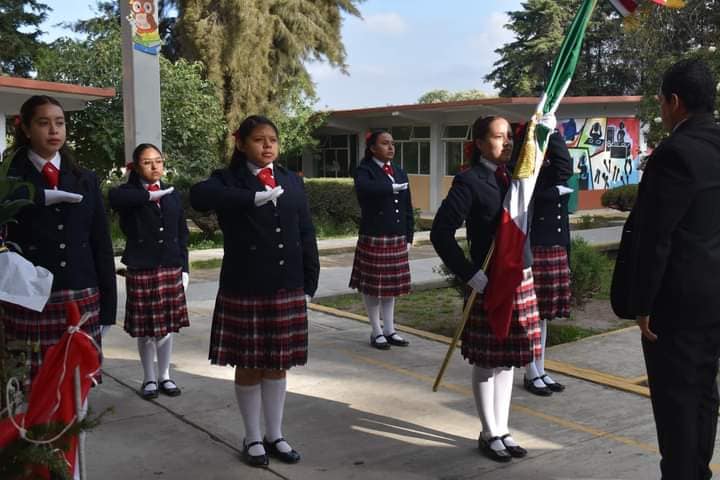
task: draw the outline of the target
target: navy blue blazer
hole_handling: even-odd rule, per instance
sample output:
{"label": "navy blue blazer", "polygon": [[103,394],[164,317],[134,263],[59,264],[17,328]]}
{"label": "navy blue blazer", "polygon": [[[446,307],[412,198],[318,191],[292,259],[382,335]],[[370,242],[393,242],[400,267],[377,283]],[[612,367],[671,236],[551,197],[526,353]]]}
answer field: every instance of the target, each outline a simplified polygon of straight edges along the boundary
{"label": "navy blue blazer", "polygon": [[[22,250],[22,255],[35,265],[44,267],[53,273],[53,291],[67,289],[78,290],[88,288],[98,288],[100,296],[100,324],[111,325],[115,323],[117,297],[113,250],[105,210],[97,177],[93,172],[77,167],[71,169],[67,161],[61,160],[58,189],[83,195],[82,201],[76,204],[64,203],[46,206],[44,191],[47,187],[41,174],[27,157],[27,151],[23,149],[15,155],[10,166],[9,175],[19,177],[35,186],[34,204],[22,208],[16,217],[17,223],[8,225],[8,240],[17,244]],[[26,197],[26,189],[17,193]]]}
{"label": "navy blue blazer", "polygon": [[277,200],[277,206],[270,202],[258,208],[254,203],[255,193],[265,191],[265,187],[250,171],[245,162],[233,162],[230,167],[214,171],[208,179],[192,186],[190,194],[191,206],[199,211],[216,211],[224,237],[224,252],[219,289],[238,294],[263,295],[273,294],[279,290],[301,288],[311,297],[317,289],[320,268],[316,238],[302,179],[294,173],[279,165],[274,164],[274,176],[277,184],[283,187],[284,192]]}
{"label": "navy blue blazer", "polygon": [[[481,268],[494,237],[500,219],[504,195],[493,172],[485,166],[478,164],[454,177],[452,186],[437,212],[434,219],[430,235],[433,246],[445,265],[465,282],[469,281]],[[467,259],[462,249],[455,238],[455,231],[462,226],[466,222],[467,239],[470,245],[470,260]]]}
{"label": "navy blue blazer", "polygon": [[568,209],[569,195],[560,196],[556,186],[561,185],[567,186],[567,181],[572,174],[572,158],[562,136],[554,132],[550,137],[544,166],[540,170],[534,193],[532,207],[532,221],[530,231],[531,246],[552,246],[557,245],[569,247],[570,243],[569,220]]}
{"label": "navy blue blazer", "polygon": [[[142,184],[138,176],[132,175],[128,182],[109,191],[109,202],[111,207],[120,214],[120,226],[127,240],[121,261],[130,268],[182,267],[184,272],[188,272],[188,252],[187,245],[189,234],[183,210],[180,192],[176,190],[160,199],[160,209],[156,203],[149,200],[149,193]],[[161,189],[170,188],[167,184],[161,183]]]}
{"label": "navy blue blazer", "polygon": [[[394,195],[392,187],[393,182],[378,164],[372,158],[363,160],[355,170],[354,184],[361,211],[361,220],[358,234],[371,236],[390,235],[405,235],[408,243],[412,243],[414,232],[414,213],[411,200],[410,187]],[[395,183],[404,183],[409,182],[407,174],[397,164],[392,163],[394,174]]]}

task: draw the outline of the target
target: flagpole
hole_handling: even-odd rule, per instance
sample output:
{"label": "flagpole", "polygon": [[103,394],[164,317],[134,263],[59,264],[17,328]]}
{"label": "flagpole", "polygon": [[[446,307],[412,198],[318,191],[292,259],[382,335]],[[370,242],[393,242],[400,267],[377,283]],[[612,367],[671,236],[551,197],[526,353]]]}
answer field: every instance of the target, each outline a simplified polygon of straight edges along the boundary
{"label": "flagpole", "polygon": [[[456,347],[460,337],[468,320],[477,296],[477,291],[473,288],[463,310],[463,314],[460,322],[451,341],[443,362],[437,375],[432,388],[432,392],[436,392],[447,367],[450,359]],[[486,271],[494,249],[494,241],[493,241],[482,265],[482,270]]]}

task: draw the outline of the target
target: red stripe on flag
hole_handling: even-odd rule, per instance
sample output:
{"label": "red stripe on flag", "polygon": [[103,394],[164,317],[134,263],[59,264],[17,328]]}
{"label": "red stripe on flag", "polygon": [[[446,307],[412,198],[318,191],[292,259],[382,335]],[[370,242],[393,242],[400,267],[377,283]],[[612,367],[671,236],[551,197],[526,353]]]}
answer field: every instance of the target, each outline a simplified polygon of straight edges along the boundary
{"label": "red stripe on flag", "polygon": [[488,315],[489,326],[497,338],[503,339],[508,336],[515,292],[516,288],[521,284],[523,277],[523,254],[526,235],[513,220],[508,210],[503,210],[495,240],[495,247],[491,264],[488,286],[484,293],[483,306]]}

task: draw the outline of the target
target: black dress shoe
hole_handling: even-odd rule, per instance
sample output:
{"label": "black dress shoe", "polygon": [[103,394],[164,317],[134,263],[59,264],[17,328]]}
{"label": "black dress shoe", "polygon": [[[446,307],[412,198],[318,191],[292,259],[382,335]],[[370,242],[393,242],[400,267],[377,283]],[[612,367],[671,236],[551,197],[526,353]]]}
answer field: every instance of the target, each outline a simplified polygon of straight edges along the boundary
{"label": "black dress shoe", "polygon": [[506,434],[500,437],[500,438],[509,454],[515,458],[521,458],[527,456],[527,450],[519,446],[510,446],[505,443],[505,439],[510,436],[510,434]]}
{"label": "black dress shoe", "polygon": [[147,381],[142,384],[140,392],[140,395],[143,399],[148,400],[156,399],[159,396],[157,388],[153,389],[146,389],[146,386],[153,384],[157,387],[157,382],[153,381]]}
{"label": "black dress shoe", "polygon": [[478,447],[481,452],[490,459],[494,461],[504,463],[509,462],[513,459],[511,455],[507,448],[499,450],[495,450],[491,448],[491,444],[498,439],[502,444],[502,439],[499,437],[492,437],[486,440],[481,435],[478,441]]}
{"label": "black dress shoe", "polygon": [[524,378],[524,386],[527,391],[536,395],[541,396],[549,396],[553,393],[549,387],[539,387],[535,386],[534,381],[540,379],[540,377],[536,377],[531,380]]}
{"label": "black dress shoe", "polygon": [[173,380],[168,379],[160,381],[160,391],[164,394],[169,396],[174,397],[181,395],[181,390],[177,386]]}
{"label": "black dress shoe", "polygon": [[267,439],[263,440],[264,445],[269,455],[285,463],[292,464],[299,462],[301,457],[297,451],[293,449],[289,452],[283,452],[277,449],[277,444],[286,440],[281,437],[270,443]]}
{"label": "black dress shoe", "polygon": [[378,338],[383,338],[384,340],[385,336],[381,334],[374,337],[371,336],[370,344],[375,348],[382,350],[387,350],[391,348],[390,344],[386,341],[387,342],[377,342]]}
{"label": "black dress shoe", "polygon": [[409,341],[400,337],[396,332],[394,332],[388,335],[385,335],[385,339],[386,339],[388,343],[394,346],[406,347],[409,345]]}
{"label": "black dress shoe", "polygon": [[252,446],[259,445],[263,445],[263,442],[257,441],[246,444],[244,439],[243,444],[243,459],[248,466],[257,467],[267,467],[269,464],[269,459],[267,453],[259,455],[250,455],[249,450]]}
{"label": "black dress shoe", "polygon": [[565,390],[565,386],[557,382],[551,383],[547,383],[544,378],[549,376],[545,374],[540,377],[540,378],[552,392],[561,392]]}

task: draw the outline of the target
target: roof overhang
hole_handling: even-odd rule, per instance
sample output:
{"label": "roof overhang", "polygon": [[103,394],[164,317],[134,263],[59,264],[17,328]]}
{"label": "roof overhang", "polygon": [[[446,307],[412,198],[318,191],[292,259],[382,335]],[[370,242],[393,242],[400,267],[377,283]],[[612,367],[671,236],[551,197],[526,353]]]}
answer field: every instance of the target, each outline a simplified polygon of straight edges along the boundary
{"label": "roof overhang", "polygon": [[7,115],[18,114],[22,104],[32,95],[47,95],[56,98],[63,106],[64,110],[68,111],[83,110],[89,101],[115,97],[116,93],[115,88],[105,88],[87,87],[62,83],[42,81],[24,78],[0,76],[0,113]]}

